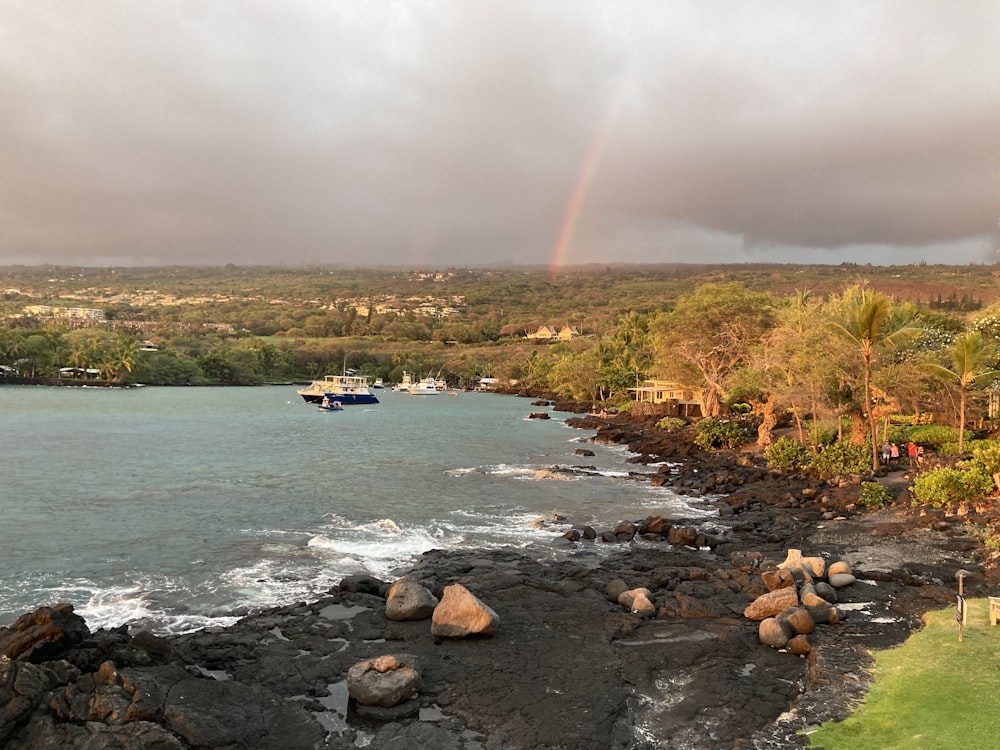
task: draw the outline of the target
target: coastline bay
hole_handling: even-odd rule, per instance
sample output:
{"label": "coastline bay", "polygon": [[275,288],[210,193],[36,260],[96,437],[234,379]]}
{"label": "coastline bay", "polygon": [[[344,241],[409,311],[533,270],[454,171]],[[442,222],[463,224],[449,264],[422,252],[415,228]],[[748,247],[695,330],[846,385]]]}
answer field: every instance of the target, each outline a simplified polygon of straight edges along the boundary
{"label": "coastline bay", "polygon": [[[5,459],[5,494],[0,531],[0,626],[37,606],[69,600],[94,628],[136,622],[165,633],[233,622],[235,613],[318,596],[345,576],[359,571],[385,575],[432,548],[529,547],[548,555],[554,531],[534,529],[530,522],[552,511],[593,524],[658,513],[680,518],[701,515],[699,504],[665,489],[622,480],[631,466],[622,447],[593,445],[594,457],[573,455],[588,434],[566,428],[558,414],[549,420],[526,420],[530,402],[514,397],[474,393],[424,398],[380,390],[381,404],[327,414],[302,403],[291,386],[256,388],[146,388],[132,389],[0,387],[0,410],[6,417],[0,447]],[[588,465],[586,476],[564,480],[540,478],[550,466]]]}

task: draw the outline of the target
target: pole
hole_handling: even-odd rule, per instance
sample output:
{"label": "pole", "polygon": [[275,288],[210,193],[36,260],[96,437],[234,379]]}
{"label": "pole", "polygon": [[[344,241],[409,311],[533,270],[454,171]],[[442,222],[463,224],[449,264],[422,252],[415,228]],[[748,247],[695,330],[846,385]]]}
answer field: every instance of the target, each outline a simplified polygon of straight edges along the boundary
{"label": "pole", "polygon": [[965,602],[963,594],[963,588],[964,578],[969,572],[964,570],[958,570],[955,575],[958,580],[958,590],[956,616],[958,624],[958,641],[963,642],[963,631],[966,618],[966,611]]}

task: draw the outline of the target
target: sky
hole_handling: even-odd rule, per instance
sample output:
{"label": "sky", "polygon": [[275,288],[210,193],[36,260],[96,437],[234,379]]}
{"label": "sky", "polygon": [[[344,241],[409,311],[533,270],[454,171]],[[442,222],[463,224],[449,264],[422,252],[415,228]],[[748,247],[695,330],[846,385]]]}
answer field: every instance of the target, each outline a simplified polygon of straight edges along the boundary
{"label": "sky", "polygon": [[520,264],[560,267],[588,263],[993,263],[999,260],[1000,172],[1000,3],[984,0],[881,0],[846,2],[823,0],[284,0],[4,0],[0,5],[0,264],[128,266],[183,264],[405,266],[438,267]]}

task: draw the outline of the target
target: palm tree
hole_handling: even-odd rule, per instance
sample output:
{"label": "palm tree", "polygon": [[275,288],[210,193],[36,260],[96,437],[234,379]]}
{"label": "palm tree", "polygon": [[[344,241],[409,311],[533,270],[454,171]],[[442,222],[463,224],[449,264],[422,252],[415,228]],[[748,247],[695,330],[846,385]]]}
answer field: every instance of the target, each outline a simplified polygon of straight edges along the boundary
{"label": "palm tree", "polygon": [[872,370],[879,350],[887,346],[895,348],[913,338],[921,330],[917,327],[894,320],[892,299],[887,296],[869,289],[856,287],[846,291],[844,295],[845,308],[839,318],[827,322],[832,331],[856,347],[863,360],[864,382],[864,410],[867,414],[872,454],[872,471],[878,470],[878,456],[877,433],[874,411],[872,407],[872,388],[871,384]]}
{"label": "palm tree", "polygon": [[936,364],[928,364],[929,368],[942,378],[954,382],[957,377],[960,392],[958,448],[959,453],[963,453],[967,389],[979,378],[984,379],[999,375],[1000,371],[979,369],[988,356],[992,354],[986,341],[978,330],[961,334],[954,340],[951,350],[953,369]]}

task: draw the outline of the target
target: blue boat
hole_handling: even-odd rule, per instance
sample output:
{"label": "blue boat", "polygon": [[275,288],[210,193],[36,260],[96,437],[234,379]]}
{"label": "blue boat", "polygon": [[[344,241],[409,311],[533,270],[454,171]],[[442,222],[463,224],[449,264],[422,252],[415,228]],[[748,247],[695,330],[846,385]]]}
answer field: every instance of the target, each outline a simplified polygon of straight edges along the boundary
{"label": "blue boat", "polygon": [[343,409],[343,404],[339,401],[330,399],[329,397],[324,397],[320,403],[318,408],[323,411],[339,411]]}
{"label": "blue boat", "polygon": [[380,402],[369,386],[367,376],[351,375],[329,375],[320,380],[315,380],[307,387],[296,391],[307,403],[320,403],[326,396],[331,401],[338,401],[343,405],[376,404]]}

